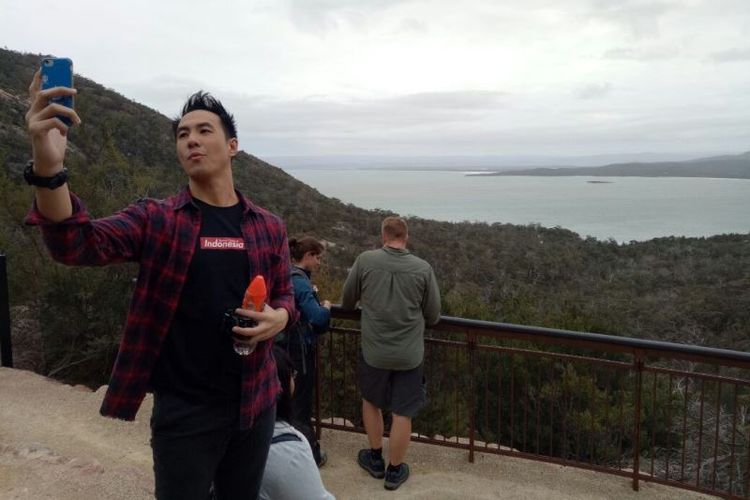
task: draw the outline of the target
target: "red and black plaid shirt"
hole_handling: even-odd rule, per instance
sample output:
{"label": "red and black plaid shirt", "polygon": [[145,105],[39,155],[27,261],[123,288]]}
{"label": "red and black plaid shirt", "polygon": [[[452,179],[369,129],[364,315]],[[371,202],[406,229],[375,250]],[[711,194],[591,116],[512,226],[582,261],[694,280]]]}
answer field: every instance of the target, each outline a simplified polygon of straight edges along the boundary
{"label": "red and black plaid shirt", "polygon": [[[26,219],[27,224],[41,226],[45,243],[54,259],[64,264],[98,266],[114,263],[134,261],[141,265],[118,354],[100,412],[105,416],[133,420],[150,386],[151,375],[174,316],[200,231],[200,212],[193,203],[189,189],[185,189],[177,195],[164,200],[144,199],[109,217],[92,220],[80,199],[72,194],[73,216],[59,223],[50,223],[33,207]],[[263,274],[269,290],[269,305],[274,308],[284,307],[289,313],[290,322],[295,319],[294,295],[290,277],[289,253],[285,227],[280,217],[254,205],[238,192],[243,207],[242,232],[252,275]],[[252,427],[255,417],[275,403],[280,387],[272,354],[272,341],[260,342],[252,354],[243,358],[240,427]]]}

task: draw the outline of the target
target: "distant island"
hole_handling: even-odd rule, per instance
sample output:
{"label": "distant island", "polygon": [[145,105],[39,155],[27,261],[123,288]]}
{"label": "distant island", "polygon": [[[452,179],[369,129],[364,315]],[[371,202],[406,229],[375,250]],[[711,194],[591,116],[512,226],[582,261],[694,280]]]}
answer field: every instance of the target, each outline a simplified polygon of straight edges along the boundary
{"label": "distant island", "polygon": [[496,171],[468,172],[466,176],[562,176],[641,177],[690,177],[750,179],[750,151],[742,154],[720,156],[684,161],[656,162],[649,163],[639,162],[610,164],[597,167],[552,167]]}

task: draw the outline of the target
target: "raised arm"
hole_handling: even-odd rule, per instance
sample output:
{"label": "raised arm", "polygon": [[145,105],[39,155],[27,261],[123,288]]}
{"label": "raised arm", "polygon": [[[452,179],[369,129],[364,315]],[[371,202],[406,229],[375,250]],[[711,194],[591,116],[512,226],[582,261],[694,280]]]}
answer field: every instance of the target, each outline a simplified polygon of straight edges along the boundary
{"label": "raised arm", "polygon": [[[41,90],[41,75],[39,69],[35,74],[29,88],[30,98],[30,107],[26,115],[27,129],[31,140],[33,153],[33,173],[40,177],[51,177],[63,170],[67,139],[68,127],[56,116],[63,115],[71,119],[74,124],[80,124],[81,120],[75,111],[62,105],[50,102],[50,98],[77,94],[73,88],[59,87]],[[35,187],[36,204],[40,213],[47,219],[53,222],[58,222],[69,218],[73,212],[67,183],[55,189]]]}

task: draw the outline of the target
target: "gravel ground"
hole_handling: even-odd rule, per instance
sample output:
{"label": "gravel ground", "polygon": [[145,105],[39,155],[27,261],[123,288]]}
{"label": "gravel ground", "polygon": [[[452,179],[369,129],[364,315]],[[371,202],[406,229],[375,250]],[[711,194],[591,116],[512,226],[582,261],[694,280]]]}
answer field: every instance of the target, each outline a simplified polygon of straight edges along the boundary
{"label": "gravel ground", "polygon": [[[151,411],[151,398],[147,398],[135,422],[124,422],[102,417],[98,413],[104,389],[93,392],[85,388],[68,386],[26,371],[0,368],[0,499],[106,500],[111,499],[140,500],[154,497],[148,422]],[[410,448],[407,459],[411,466],[412,477],[396,492],[384,491],[381,480],[375,480],[357,466],[355,459],[357,451],[366,441],[363,435],[342,432],[324,431],[321,444],[330,457],[321,474],[326,487],[340,499],[511,499],[696,499],[709,497],[656,484],[641,483],[641,492],[634,492],[628,479],[585,471],[573,468],[482,454],[476,454],[474,465],[467,462],[467,452],[414,443]]]}

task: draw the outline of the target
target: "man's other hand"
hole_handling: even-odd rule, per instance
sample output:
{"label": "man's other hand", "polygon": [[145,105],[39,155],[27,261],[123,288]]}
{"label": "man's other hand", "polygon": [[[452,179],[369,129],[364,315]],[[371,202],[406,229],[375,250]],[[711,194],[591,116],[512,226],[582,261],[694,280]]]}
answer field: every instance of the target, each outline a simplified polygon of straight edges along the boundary
{"label": "man's other hand", "polygon": [[231,330],[235,333],[247,337],[255,342],[259,342],[273,338],[277,334],[284,329],[289,319],[287,310],[283,308],[273,309],[267,303],[261,312],[248,309],[239,308],[235,310],[236,314],[253,319],[258,323],[257,326],[246,328],[236,326]]}

